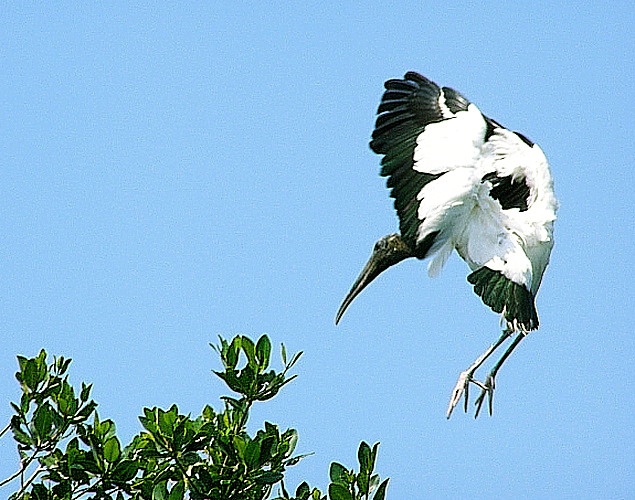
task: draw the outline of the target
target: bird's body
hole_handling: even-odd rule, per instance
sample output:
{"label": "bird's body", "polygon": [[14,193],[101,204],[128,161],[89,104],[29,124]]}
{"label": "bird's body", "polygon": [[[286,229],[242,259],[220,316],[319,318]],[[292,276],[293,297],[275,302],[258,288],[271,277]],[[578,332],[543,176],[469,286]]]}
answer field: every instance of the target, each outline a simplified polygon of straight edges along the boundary
{"label": "bird's body", "polygon": [[479,109],[457,92],[447,87],[441,88],[418,73],[408,72],[403,79],[387,80],[370,146],[376,153],[383,155],[381,175],[386,176],[400,221],[400,234],[388,236],[378,242],[372,257],[343,303],[337,316],[337,322],[355,296],[382,271],[408,257],[430,258],[429,273],[436,276],[454,249],[465,260],[472,272],[467,278],[484,303],[503,316],[507,325],[507,337],[513,332],[525,333],[538,327],[535,299],[553,246],[553,226],[557,205],[547,161],[541,149],[521,134],[509,130],[481,113]]}

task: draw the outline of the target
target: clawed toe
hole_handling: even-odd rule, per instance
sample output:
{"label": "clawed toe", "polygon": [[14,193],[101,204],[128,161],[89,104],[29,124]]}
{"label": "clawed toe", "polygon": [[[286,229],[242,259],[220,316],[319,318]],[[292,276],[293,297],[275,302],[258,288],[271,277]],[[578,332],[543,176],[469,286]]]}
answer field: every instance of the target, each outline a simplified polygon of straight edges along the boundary
{"label": "clawed toe", "polygon": [[480,411],[485,399],[486,394],[488,398],[488,408],[490,416],[492,415],[493,411],[493,397],[495,386],[495,380],[493,375],[491,374],[486,377],[485,383],[481,384],[480,383],[481,391],[475,402],[476,409],[475,412],[475,418],[479,416]]}
{"label": "clawed toe", "polygon": [[479,381],[473,378],[474,370],[466,370],[460,374],[456,384],[453,390],[446,414],[446,417],[449,419],[454,409],[458,404],[462,396],[464,400],[464,410],[467,414],[468,409],[469,393],[469,387],[471,383],[479,387],[482,391],[477,402],[483,398],[484,393],[490,391],[490,387],[487,385],[489,378],[489,376],[485,383]]}

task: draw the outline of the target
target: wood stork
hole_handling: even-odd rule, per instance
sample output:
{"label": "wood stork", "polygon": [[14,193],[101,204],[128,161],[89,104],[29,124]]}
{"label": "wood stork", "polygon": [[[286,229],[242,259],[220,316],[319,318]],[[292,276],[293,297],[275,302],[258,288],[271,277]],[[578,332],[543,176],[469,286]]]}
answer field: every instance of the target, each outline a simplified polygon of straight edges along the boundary
{"label": "wood stork", "polygon": [[[400,222],[400,233],[385,236],[375,244],[373,253],[341,305],[335,320],[337,324],[354,298],[383,271],[409,257],[431,258],[428,269],[430,276],[437,276],[454,248],[472,271],[466,278],[484,303],[502,316],[505,327],[501,336],[461,374],[453,391],[447,411],[448,419],[464,393],[464,408],[467,413],[469,384],[474,383],[482,390],[475,402],[475,418],[479,413],[486,395],[491,415],[496,374],[504,362],[529,331],[539,328],[535,299],[553,247],[553,227],[558,206],[547,160],[539,146],[520,133],[508,130],[496,121],[482,114],[476,106],[455,90],[437,85],[418,73],[408,71],[404,78],[386,81],[370,146],[375,153],[382,155],[381,175],[386,177]],[[510,337],[512,341],[483,382],[476,380],[473,373]]]}

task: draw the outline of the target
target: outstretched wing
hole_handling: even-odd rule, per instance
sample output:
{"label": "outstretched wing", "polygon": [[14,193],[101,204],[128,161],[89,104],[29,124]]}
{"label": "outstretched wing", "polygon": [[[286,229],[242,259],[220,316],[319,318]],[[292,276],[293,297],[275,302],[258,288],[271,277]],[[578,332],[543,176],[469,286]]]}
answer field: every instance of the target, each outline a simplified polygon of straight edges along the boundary
{"label": "outstretched wing", "polygon": [[441,189],[445,183],[439,179],[450,171],[463,167],[474,168],[482,145],[493,123],[488,121],[473,104],[456,91],[447,87],[441,88],[433,82],[414,72],[407,72],[403,79],[393,79],[386,81],[370,146],[374,152],[383,155],[381,162],[381,175],[388,177],[387,183],[399,217],[401,237],[415,249],[416,257],[425,258],[434,244],[439,231],[429,224],[424,224],[425,219],[438,208],[441,201],[423,200],[424,187],[429,193],[436,191],[433,187],[436,181]]}

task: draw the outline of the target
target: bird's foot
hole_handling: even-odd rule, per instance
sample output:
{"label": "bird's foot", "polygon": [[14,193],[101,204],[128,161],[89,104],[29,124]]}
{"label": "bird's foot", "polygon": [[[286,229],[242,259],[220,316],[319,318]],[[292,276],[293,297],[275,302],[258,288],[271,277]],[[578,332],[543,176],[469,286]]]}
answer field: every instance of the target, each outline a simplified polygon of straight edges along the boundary
{"label": "bird's foot", "polygon": [[449,420],[454,409],[459,402],[462,396],[464,396],[464,411],[467,412],[469,396],[469,385],[472,383],[480,387],[482,391],[487,391],[487,386],[479,381],[473,378],[473,376],[475,369],[471,368],[460,373],[456,384],[452,392],[451,398],[446,412],[446,416]]}
{"label": "bird's foot", "polygon": [[490,416],[492,415],[493,411],[493,397],[495,386],[495,379],[494,374],[490,373],[483,384],[481,384],[481,393],[477,398],[475,402],[476,409],[475,412],[475,418],[478,417],[486,396],[488,400],[488,408]]}
{"label": "bird's foot", "polygon": [[469,393],[470,384],[474,384],[480,388],[481,392],[475,401],[476,408],[474,417],[477,418],[487,395],[489,414],[492,415],[493,411],[493,395],[495,387],[495,377],[491,372],[483,382],[472,378],[475,370],[469,369],[464,371],[460,374],[457,382],[453,390],[446,414],[446,417],[449,419],[454,409],[458,404],[462,396],[464,400],[464,410],[467,414],[468,409]]}

